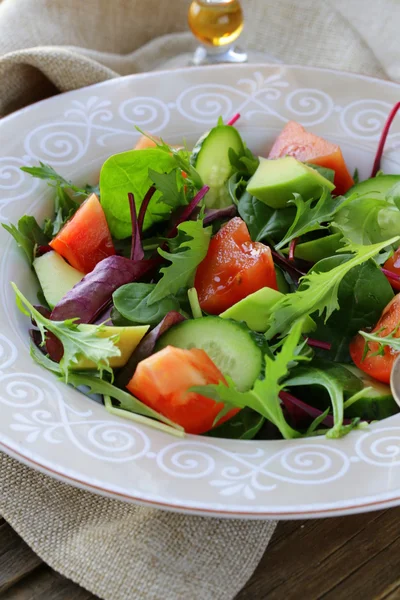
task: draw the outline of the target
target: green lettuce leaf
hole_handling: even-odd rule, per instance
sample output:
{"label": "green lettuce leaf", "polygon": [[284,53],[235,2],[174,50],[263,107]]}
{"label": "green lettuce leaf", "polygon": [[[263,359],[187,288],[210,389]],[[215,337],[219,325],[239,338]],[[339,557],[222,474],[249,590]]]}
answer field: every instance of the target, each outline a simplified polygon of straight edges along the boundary
{"label": "green lettuce leaf", "polygon": [[[159,248],[158,253],[172,264],[159,270],[162,276],[147,299],[148,306],[178,292],[180,288],[188,287],[192,287],[196,270],[198,266],[206,256],[211,236],[212,227],[203,228],[203,223],[201,219],[196,221],[187,221],[178,225],[178,236],[171,241],[175,252],[168,252]],[[177,246],[176,240],[181,241]]]}
{"label": "green lettuce leaf", "polygon": [[342,207],[335,217],[333,225],[339,229],[343,235],[353,243],[366,245],[379,243],[397,235],[400,230],[400,211],[397,207],[386,200],[364,197],[359,197]]}
{"label": "green lettuce leaf", "polygon": [[351,252],[355,255],[346,262],[335,267],[327,272],[311,272],[301,279],[301,285],[297,292],[286,295],[275,305],[270,320],[270,325],[266,335],[267,339],[272,339],[276,334],[284,335],[297,320],[317,312],[320,316],[325,312],[325,323],[333,312],[339,308],[338,295],[339,286],[343,278],[353,268],[372,258],[387,246],[398,242],[400,237],[398,236],[382,243],[366,246],[351,243],[343,248],[343,252]]}
{"label": "green lettuce leaf", "polygon": [[278,250],[289,244],[294,238],[298,238],[307,233],[318,230],[328,228],[327,224],[340,209],[352,201],[353,196],[347,197],[341,196],[333,197],[325,187],[321,196],[317,202],[311,199],[305,202],[299,194],[294,194],[294,200],[289,202],[296,205],[296,215],[292,224],[284,237],[275,247]]}

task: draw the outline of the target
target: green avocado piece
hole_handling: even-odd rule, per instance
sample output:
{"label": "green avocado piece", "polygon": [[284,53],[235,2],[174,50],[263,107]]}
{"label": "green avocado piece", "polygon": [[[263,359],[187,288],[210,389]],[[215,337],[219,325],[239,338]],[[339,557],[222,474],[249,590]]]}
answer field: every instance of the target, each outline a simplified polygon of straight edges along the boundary
{"label": "green avocado piece", "polygon": [[[306,261],[315,263],[325,258],[327,258],[335,254],[338,249],[345,244],[341,241],[343,237],[341,233],[336,233],[320,238],[295,245],[295,257]],[[284,251],[286,255],[288,251]]]}
{"label": "green avocado piece", "polygon": [[84,273],[80,272],[71,266],[55,251],[50,251],[34,260],[33,265],[45,297],[51,309],[64,297],[64,295],[70,290],[84,277]]}
{"label": "green avocado piece", "polygon": [[325,178],[317,171],[292,157],[288,156],[283,158],[273,159],[268,159],[260,158],[260,163],[256,171],[247,184],[247,191],[256,198],[273,208],[283,208],[287,206],[289,200],[293,200],[293,194],[298,193],[306,200],[320,197],[322,188],[326,188],[331,191],[335,188],[334,184]]}
{"label": "green avocado piece", "polygon": [[[244,321],[251,330],[258,332],[266,332],[273,306],[285,295],[280,292],[271,288],[264,287],[241,300],[219,315],[221,318],[230,319],[237,321]],[[308,316],[305,321],[303,329],[303,333],[309,332],[315,329],[315,322]]]}
{"label": "green avocado piece", "polygon": [[400,185],[400,175],[391,175],[381,175],[366,180],[356,184],[347,191],[345,195],[347,197],[355,193],[381,200],[385,200],[395,186]]}
{"label": "green avocado piece", "polygon": [[374,379],[356,367],[352,365],[345,364],[344,367],[359,378],[362,382],[364,388],[373,388],[365,391],[365,395],[345,409],[345,416],[349,418],[359,417],[363,420],[381,420],[399,412],[399,408],[393,397],[389,386]]}
{"label": "green avocado piece", "polygon": [[[119,336],[115,344],[121,352],[120,356],[111,357],[108,362],[111,368],[120,368],[126,364],[135,349],[149,329],[150,325],[141,325],[139,326],[128,326],[124,327],[112,326],[103,326],[97,334],[97,337],[104,338],[108,338],[114,336]],[[85,357],[80,357],[76,363],[72,367],[73,370],[88,370],[97,369],[96,365]],[[78,326],[81,331],[88,331],[95,330],[96,326],[91,324],[81,324]]]}

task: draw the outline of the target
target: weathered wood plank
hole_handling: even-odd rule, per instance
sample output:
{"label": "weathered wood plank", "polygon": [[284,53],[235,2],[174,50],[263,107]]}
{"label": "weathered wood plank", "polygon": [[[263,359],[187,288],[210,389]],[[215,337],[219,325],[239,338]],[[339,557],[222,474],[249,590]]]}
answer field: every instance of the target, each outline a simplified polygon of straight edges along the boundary
{"label": "weathered wood plank", "polygon": [[9,588],[39,566],[42,562],[39,558],[25,543],[3,519],[0,525],[0,593]]}
{"label": "weathered wood plank", "polygon": [[2,600],[96,600],[95,596],[55,572],[44,564],[37,570],[11,588],[1,596]]}
{"label": "weathered wood plank", "polygon": [[[351,544],[351,540],[366,530],[373,547],[374,533],[379,529],[373,524],[384,512],[376,513],[331,519],[309,521],[289,535],[270,545],[252,578],[239,595],[237,600],[250,600],[268,598],[268,600],[294,599],[302,597],[308,600],[319,598],[345,576],[335,563],[334,555],[342,548],[345,556],[342,567],[349,573],[355,560],[354,548],[357,544]],[[386,536],[392,539],[395,534],[394,519],[389,515],[386,525]],[[352,599],[351,590],[346,589]],[[347,552],[347,547],[352,549]]]}

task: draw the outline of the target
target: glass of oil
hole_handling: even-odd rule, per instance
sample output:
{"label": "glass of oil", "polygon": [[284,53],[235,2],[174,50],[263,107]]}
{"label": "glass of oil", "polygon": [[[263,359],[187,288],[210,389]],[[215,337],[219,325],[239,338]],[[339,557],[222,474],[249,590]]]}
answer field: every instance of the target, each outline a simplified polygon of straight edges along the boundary
{"label": "glass of oil", "polygon": [[242,8],[239,0],[192,0],[188,14],[188,24],[193,34],[201,44],[197,49],[191,61],[192,65],[210,64],[223,62],[242,63],[247,61],[247,53],[233,46],[243,30],[244,20]]}

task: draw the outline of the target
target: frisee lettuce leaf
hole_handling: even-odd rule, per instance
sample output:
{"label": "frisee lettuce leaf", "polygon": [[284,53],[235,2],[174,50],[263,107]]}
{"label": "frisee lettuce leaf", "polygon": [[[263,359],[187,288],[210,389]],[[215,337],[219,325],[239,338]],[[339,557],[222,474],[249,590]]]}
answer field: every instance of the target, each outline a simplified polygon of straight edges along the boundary
{"label": "frisee lettuce leaf", "polygon": [[400,212],[398,207],[386,200],[362,196],[341,207],[335,216],[333,225],[339,229],[343,235],[353,243],[366,245],[378,243],[388,239],[396,235],[400,229]]}
{"label": "frisee lettuce leaf", "polygon": [[338,289],[343,278],[352,268],[365,262],[373,257],[386,247],[400,241],[400,235],[382,243],[366,246],[349,243],[339,251],[354,253],[354,257],[346,262],[335,267],[327,272],[311,272],[302,278],[300,287],[295,293],[286,295],[274,306],[274,310],[271,315],[269,328],[265,335],[270,340],[278,334],[283,335],[288,332],[293,323],[299,319],[317,312],[320,316],[325,313],[325,322],[335,310],[339,309],[338,296]]}
{"label": "frisee lettuce leaf", "polygon": [[[166,297],[177,293],[180,288],[192,286],[196,269],[205,257],[207,253],[212,231],[212,227],[204,228],[202,220],[195,221],[186,221],[178,226],[178,236],[171,240],[174,252],[168,252],[160,248],[158,249],[158,253],[172,264],[168,266],[160,269],[161,278],[147,299],[147,304],[150,305],[161,300]],[[177,246],[177,241],[180,242]]]}
{"label": "frisee lettuce leaf", "polygon": [[359,331],[365,340],[365,345],[363,359],[363,361],[370,350],[369,343],[377,343],[378,345],[377,350],[369,354],[370,357],[379,355],[384,356],[385,352],[385,348],[388,347],[395,352],[400,352],[400,348],[399,325],[395,329],[386,335],[378,335],[383,333],[387,329],[383,327],[374,333],[370,333],[363,331]]}
{"label": "frisee lettuce leaf", "polygon": [[103,337],[98,337],[98,333],[102,331],[102,326],[93,326],[93,328],[81,330],[75,319],[70,319],[63,321],[54,321],[46,318],[29,302],[18,288],[15,283],[11,283],[15,293],[17,305],[21,312],[35,321],[42,337],[42,343],[45,344],[46,333],[50,332],[57,337],[63,346],[64,352],[63,356],[59,364],[63,378],[68,383],[70,376],[69,370],[78,362],[80,357],[84,357],[94,362],[101,376],[104,371],[112,373],[112,369],[109,365],[109,358],[121,356],[121,351],[116,345],[119,336]]}
{"label": "frisee lettuce leaf", "polygon": [[[301,340],[303,321],[299,320],[293,327],[284,341],[279,352],[272,359],[267,353],[264,358],[266,366],[265,379],[257,379],[252,389],[246,392],[239,392],[231,380],[227,379],[229,387],[222,382],[217,384],[193,387],[191,390],[225,404],[224,412],[233,408],[250,408],[260,414],[275,425],[285,439],[289,439],[301,437],[301,433],[295,430],[286,422],[279,397],[279,393],[284,389],[285,385],[284,379],[288,376],[290,368],[294,367],[300,360],[309,360],[308,358],[298,353],[298,347]],[[221,413],[218,418],[222,417]]]}
{"label": "frisee lettuce leaf", "polygon": [[300,237],[305,234],[320,229],[327,229],[329,225],[322,224],[331,221],[333,216],[342,208],[353,200],[354,196],[345,197],[341,196],[333,197],[325,187],[321,196],[317,202],[312,199],[305,201],[299,194],[295,193],[294,198],[290,203],[296,205],[296,215],[292,224],[284,237],[274,248],[278,250],[284,247],[294,239]]}
{"label": "frisee lettuce leaf", "polygon": [[77,187],[70,181],[65,179],[63,176],[56,172],[54,168],[47,164],[40,161],[39,163],[40,167],[21,167],[21,171],[28,173],[32,176],[47,181],[52,186],[64,189],[69,189],[77,195],[81,195],[86,197],[89,193],[87,189]]}

